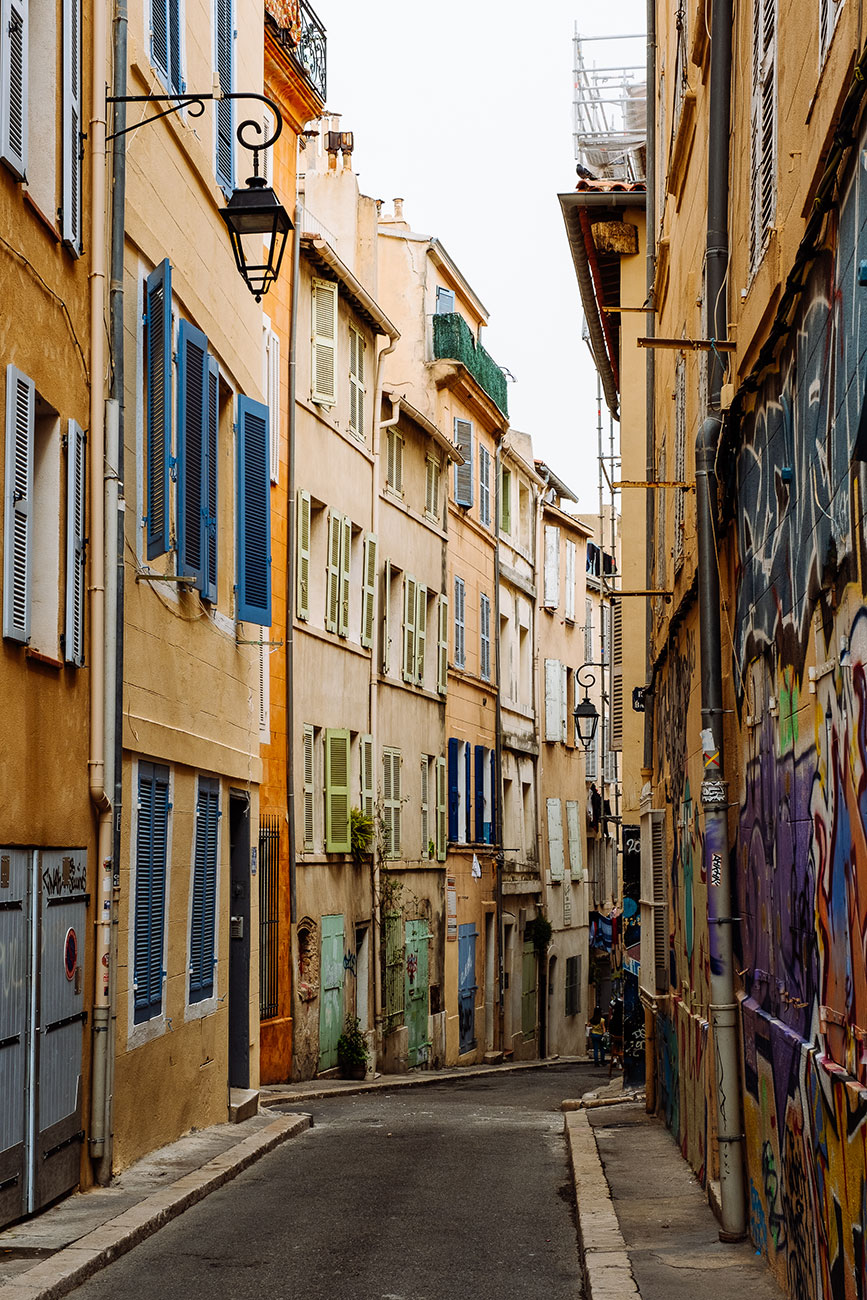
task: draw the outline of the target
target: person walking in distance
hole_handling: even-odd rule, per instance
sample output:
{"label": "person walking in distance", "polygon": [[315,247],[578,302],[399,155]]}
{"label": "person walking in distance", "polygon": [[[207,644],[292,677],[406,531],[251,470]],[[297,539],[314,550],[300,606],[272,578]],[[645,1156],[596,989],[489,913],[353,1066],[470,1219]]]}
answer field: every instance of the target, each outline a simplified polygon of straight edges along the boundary
{"label": "person walking in distance", "polygon": [[606,1031],[604,1018],[598,1003],[593,1012],[588,1025],[588,1031],[593,1054],[594,1065],[605,1065],[605,1047],[604,1036]]}

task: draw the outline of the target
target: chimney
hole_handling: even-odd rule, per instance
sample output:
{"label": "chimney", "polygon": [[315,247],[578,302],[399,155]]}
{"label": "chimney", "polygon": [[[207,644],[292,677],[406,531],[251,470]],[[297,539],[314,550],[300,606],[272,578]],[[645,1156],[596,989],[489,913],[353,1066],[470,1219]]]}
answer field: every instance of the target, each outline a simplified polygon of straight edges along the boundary
{"label": "chimney", "polygon": [[404,219],[403,208],[404,198],[393,198],[394,220],[397,221],[403,221]]}

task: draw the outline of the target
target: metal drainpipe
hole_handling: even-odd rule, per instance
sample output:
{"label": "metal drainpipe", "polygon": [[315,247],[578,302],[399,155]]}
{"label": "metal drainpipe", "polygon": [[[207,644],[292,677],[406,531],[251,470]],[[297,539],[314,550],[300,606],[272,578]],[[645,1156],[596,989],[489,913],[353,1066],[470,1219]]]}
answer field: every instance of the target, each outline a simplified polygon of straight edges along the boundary
{"label": "metal drainpipe", "polygon": [[504,865],[503,824],[501,669],[500,624],[500,548],[501,464],[502,439],[498,439],[495,450],[494,470],[495,488],[494,514],[495,560],[494,605],[496,691],[495,696],[495,804],[494,835],[496,844],[495,867],[495,889],[497,945],[498,1039],[500,1051],[504,1051],[504,965],[503,942],[504,937],[502,880]]}
{"label": "metal drainpipe", "polygon": [[297,896],[294,761],[294,642],[295,590],[295,467],[297,345],[302,204],[296,195],[293,241],[288,370],[287,523],[285,662],[286,763],[287,844],[289,880],[289,906],[288,951],[290,1015],[293,1007],[295,960],[295,927],[297,923]]}
{"label": "metal drainpipe", "polygon": [[[720,1167],[721,1241],[741,1240],[746,1232],[743,1154],[743,1127],[738,1055],[738,1010],[734,992],[732,895],[728,843],[728,793],[724,765],[724,722],[720,620],[720,582],[716,531],[717,503],[716,454],[722,426],[720,396],[723,374],[720,354],[711,351],[709,362],[709,415],[701,427],[696,444],[696,490],[700,632],[702,743],[704,771],[701,794],[705,822],[703,851],[708,885],[707,908],[710,953],[711,1015],[716,1073],[717,1119]],[[731,73],[732,0],[715,0],[712,13],[709,136],[706,288],[709,325],[713,338],[727,338],[728,186]]]}

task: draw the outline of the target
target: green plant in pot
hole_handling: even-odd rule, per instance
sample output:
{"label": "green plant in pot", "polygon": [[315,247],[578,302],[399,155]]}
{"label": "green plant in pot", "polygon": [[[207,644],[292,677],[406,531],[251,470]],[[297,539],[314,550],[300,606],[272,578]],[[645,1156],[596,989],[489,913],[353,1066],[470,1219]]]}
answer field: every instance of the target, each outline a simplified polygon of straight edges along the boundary
{"label": "green plant in pot", "polygon": [[367,1070],[368,1054],[367,1043],[358,1018],[353,1016],[346,1016],[344,1029],[337,1041],[337,1051],[338,1065],[343,1077],[355,1079],[364,1079]]}
{"label": "green plant in pot", "polygon": [[350,847],[352,859],[357,865],[361,865],[370,855],[374,836],[375,826],[373,818],[361,809],[353,807],[350,811]]}

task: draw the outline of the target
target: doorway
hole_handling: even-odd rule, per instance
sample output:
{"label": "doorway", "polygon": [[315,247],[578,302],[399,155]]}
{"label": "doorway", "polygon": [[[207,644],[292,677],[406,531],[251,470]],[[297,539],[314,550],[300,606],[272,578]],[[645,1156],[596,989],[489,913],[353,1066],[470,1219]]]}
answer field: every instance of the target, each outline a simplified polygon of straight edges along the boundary
{"label": "doorway", "polygon": [[250,802],[246,791],[231,790],[229,804],[230,860],[230,933],[229,956],[229,1038],[228,1063],[230,1088],[248,1089],[250,1085],[250,951],[251,881]]}

